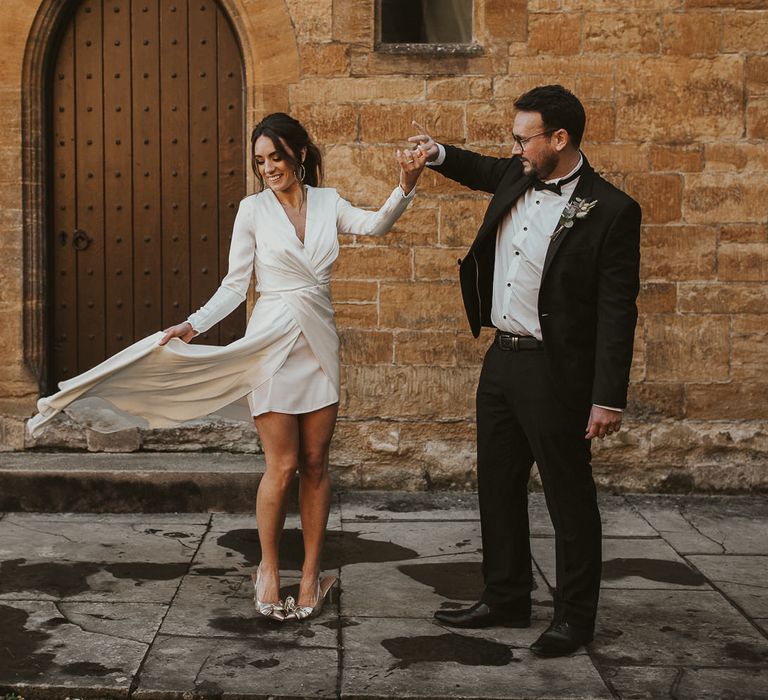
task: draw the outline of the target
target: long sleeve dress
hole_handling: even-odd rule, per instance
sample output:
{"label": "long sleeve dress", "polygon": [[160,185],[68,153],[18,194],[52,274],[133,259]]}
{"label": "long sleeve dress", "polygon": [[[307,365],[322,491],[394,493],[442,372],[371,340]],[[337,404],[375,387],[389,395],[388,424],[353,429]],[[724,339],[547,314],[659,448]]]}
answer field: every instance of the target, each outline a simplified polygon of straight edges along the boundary
{"label": "long sleeve dress", "polygon": [[194,330],[203,333],[231,313],[244,301],[254,271],[259,294],[243,338],[225,346],[188,345],[176,337],[160,347],[161,332],[150,335],[75,378],[59,383],[60,392],[37,401],[38,414],[28,421],[28,431],[35,437],[44,425],[63,409],[76,416],[78,406],[85,417],[95,408],[120,418],[116,423],[96,427],[107,431],[131,426],[166,427],[214,413],[228,414],[226,409],[247,399],[251,416],[270,411],[304,413],[339,401],[339,343],[330,296],[331,269],[339,253],[338,234],[382,235],[390,229],[412,200],[415,190],[405,196],[398,186],[378,211],[367,211],[352,206],[333,189],[307,187],[305,238],[303,244],[271,189],[242,199],[234,225],[227,273],[215,295],[188,319]]}

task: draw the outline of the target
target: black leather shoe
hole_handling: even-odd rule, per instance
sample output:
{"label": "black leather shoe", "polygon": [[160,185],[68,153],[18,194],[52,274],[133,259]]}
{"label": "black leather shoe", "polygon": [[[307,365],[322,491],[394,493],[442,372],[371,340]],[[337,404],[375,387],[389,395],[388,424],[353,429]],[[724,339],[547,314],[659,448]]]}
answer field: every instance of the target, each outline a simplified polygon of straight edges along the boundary
{"label": "black leather shoe", "polygon": [[517,628],[526,628],[530,626],[530,615],[516,615],[500,610],[489,607],[486,603],[479,602],[468,608],[457,610],[443,610],[435,612],[434,617],[441,623],[456,627],[469,628],[481,628],[491,626],[503,626]]}
{"label": "black leather shoe", "polygon": [[564,656],[572,653],[592,641],[592,634],[573,627],[566,622],[553,622],[530,647],[531,651],[537,656],[550,658]]}

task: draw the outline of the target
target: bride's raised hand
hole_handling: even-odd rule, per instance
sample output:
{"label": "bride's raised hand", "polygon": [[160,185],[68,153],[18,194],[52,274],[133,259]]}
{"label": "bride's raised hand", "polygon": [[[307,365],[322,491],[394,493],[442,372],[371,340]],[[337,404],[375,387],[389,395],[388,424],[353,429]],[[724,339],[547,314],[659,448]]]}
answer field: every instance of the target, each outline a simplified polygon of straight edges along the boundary
{"label": "bride's raised hand", "polygon": [[185,321],[185,322],[170,327],[164,330],[164,337],[159,341],[158,345],[165,345],[171,338],[179,338],[186,343],[188,343],[198,334],[194,330],[189,322]]}
{"label": "bride's raised hand", "polygon": [[406,195],[411,193],[426,164],[427,160],[426,155],[418,145],[415,149],[406,149],[403,151],[399,149],[396,152],[396,156],[401,168],[400,173],[400,187]]}

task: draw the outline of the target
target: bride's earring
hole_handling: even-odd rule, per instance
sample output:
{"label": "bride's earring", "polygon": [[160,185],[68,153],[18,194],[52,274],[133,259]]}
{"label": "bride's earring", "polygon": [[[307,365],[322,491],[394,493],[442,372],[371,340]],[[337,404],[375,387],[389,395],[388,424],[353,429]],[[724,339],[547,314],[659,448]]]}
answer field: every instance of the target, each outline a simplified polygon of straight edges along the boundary
{"label": "bride's earring", "polygon": [[306,171],[305,167],[303,163],[299,164],[298,174],[298,178],[300,182],[304,181],[306,175]]}

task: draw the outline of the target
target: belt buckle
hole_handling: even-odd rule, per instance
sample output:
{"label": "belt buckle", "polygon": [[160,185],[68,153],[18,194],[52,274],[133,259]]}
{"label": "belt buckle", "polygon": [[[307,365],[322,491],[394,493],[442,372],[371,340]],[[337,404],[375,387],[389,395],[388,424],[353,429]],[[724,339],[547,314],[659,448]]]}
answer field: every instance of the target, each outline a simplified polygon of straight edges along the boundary
{"label": "belt buckle", "polygon": [[516,352],[519,351],[519,337],[517,336],[513,336],[512,339],[512,350]]}
{"label": "belt buckle", "polygon": [[503,350],[519,351],[519,337],[510,333],[500,332],[498,336],[498,341],[499,347]]}

